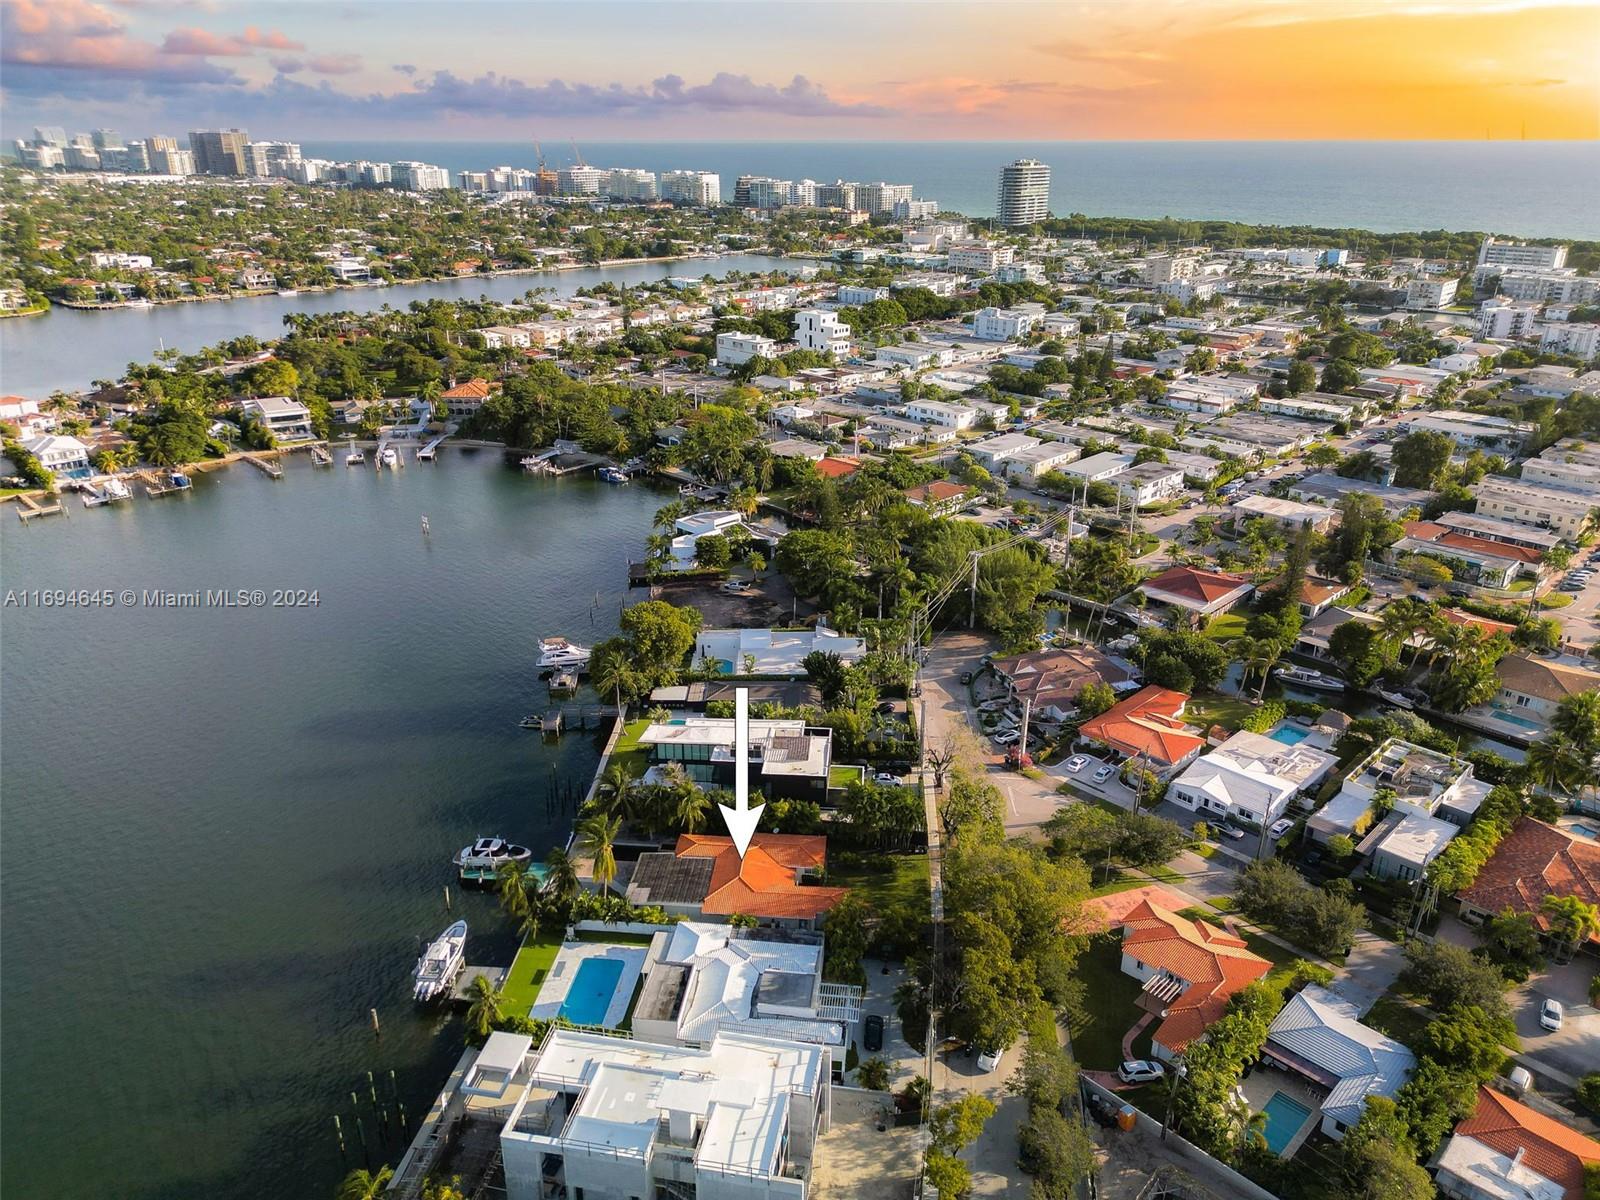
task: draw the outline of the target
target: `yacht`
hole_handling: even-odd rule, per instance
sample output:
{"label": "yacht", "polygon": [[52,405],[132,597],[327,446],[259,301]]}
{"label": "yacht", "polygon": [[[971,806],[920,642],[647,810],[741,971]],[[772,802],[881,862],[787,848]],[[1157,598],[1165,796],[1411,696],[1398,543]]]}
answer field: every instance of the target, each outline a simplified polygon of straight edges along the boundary
{"label": "yacht", "polygon": [[448,927],[426,950],[418,960],[414,974],[414,999],[419,1002],[428,1002],[448,993],[453,982],[464,966],[464,949],[468,928],[466,920],[460,920]]}
{"label": "yacht", "polygon": [[294,289],[280,289],[277,293],[278,296],[288,298],[299,296],[298,290]]}
{"label": "yacht", "polygon": [[627,472],[615,466],[608,466],[600,469],[598,473],[600,479],[610,484],[626,484],[630,481]]}
{"label": "yacht", "polygon": [[520,460],[520,465],[523,470],[528,473],[541,473],[545,468],[545,461],[538,456],[529,455]]}
{"label": "yacht", "polygon": [[532,859],[533,853],[529,847],[510,843],[498,837],[478,838],[472,845],[462,848],[453,860],[463,881],[492,882],[501,866],[508,863],[528,864]]}
{"label": "yacht", "polygon": [[105,478],[100,485],[86,488],[83,501],[85,507],[94,507],[128,499],[132,496],[131,490],[123,481],[113,476]]}
{"label": "yacht", "polygon": [[561,637],[551,637],[540,640],[540,650],[539,667],[545,669],[555,669],[566,668],[574,670],[586,668],[592,653],[592,649],[572,643]]}
{"label": "yacht", "polygon": [[396,469],[399,463],[398,456],[395,450],[391,447],[386,447],[381,452],[378,459],[378,467],[383,468]]}
{"label": "yacht", "polygon": [[1294,666],[1277,667],[1273,673],[1282,681],[1297,686],[1316,690],[1341,691],[1347,686],[1344,681],[1334,676],[1324,674],[1315,670]]}
{"label": "yacht", "polygon": [[354,466],[364,464],[365,460],[364,452],[359,449],[352,449],[346,455],[344,460],[346,466]]}
{"label": "yacht", "polygon": [[147,310],[154,308],[152,301],[148,299],[141,298],[124,302],[123,307],[132,309]]}
{"label": "yacht", "polygon": [[1381,688],[1373,688],[1374,693],[1391,705],[1404,710],[1414,710],[1415,702],[1410,698],[1398,692],[1391,691]]}

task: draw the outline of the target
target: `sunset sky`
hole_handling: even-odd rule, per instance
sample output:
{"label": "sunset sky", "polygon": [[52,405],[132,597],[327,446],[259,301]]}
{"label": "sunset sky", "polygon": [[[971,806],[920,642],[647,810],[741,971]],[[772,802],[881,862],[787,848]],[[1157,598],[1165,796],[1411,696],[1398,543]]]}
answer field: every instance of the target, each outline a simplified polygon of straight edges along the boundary
{"label": "sunset sky", "polygon": [[1591,0],[1322,0],[1142,0],[1096,3],[678,2],[529,3],[415,0],[250,3],[203,0],[0,0],[0,122],[7,137],[26,136],[34,123],[114,127],[128,137],[219,124],[243,124],[254,137],[428,139],[581,138],[630,140],[837,139],[1600,139],[1600,7]]}

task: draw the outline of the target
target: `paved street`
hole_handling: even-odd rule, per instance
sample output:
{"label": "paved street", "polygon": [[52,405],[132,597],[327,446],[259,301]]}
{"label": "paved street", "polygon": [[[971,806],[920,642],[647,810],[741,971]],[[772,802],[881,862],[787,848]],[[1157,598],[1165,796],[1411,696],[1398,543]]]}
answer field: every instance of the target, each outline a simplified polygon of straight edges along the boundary
{"label": "paved street", "polygon": [[[1518,1032],[1525,1054],[1575,1079],[1591,1071],[1600,1070],[1600,1012],[1588,1003],[1588,983],[1595,973],[1594,959],[1581,958],[1533,976],[1512,995],[1512,1004]],[[1563,1027],[1558,1031],[1545,1030],[1539,1023],[1539,1009],[1547,997],[1558,1000],[1565,1009]]]}

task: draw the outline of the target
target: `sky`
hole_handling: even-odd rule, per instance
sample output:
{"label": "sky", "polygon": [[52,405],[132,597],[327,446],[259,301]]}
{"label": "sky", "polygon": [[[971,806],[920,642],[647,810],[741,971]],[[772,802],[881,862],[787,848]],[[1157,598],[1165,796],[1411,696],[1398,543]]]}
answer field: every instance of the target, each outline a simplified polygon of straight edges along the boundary
{"label": "sky", "polygon": [[565,140],[1219,140],[1600,139],[1600,5],[1591,0],[1066,0],[1014,3],[1004,0],[720,0],[567,0],[560,4],[479,0],[0,0],[0,131],[26,137],[34,124],[115,128],[126,138],[236,125],[263,139]]}

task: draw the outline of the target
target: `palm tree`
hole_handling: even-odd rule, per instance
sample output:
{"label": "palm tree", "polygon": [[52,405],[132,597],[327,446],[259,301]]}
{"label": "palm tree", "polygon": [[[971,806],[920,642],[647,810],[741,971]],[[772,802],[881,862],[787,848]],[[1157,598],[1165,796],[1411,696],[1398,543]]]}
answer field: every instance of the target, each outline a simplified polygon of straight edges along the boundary
{"label": "palm tree", "polygon": [[1402,597],[1391,602],[1379,613],[1378,634],[1397,656],[1411,636],[1424,626],[1430,614],[1430,608],[1426,603],[1410,597]]}
{"label": "palm tree", "polygon": [[505,998],[503,991],[486,976],[481,974],[474,977],[467,990],[470,1001],[466,1016],[467,1027],[477,1038],[486,1038],[502,1017],[502,1005]]}
{"label": "palm tree", "polygon": [[578,827],[578,847],[591,858],[591,875],[605,893],[609,894],[609,887],[617,874],[617,865],[614,853],[614,843],[620,831],[621,822],[619,817],[602,813],[595,813],[584,820]]}
{"label": "palm tree", "polygon": [[1527,765],[1533,780],[1547,791],[1569,793],[1572,784],[1586,777],[1584,760],[1572,741],[1562,734],[1555,733],[1531,745],[1527,753]]}
{"label": "palm tree", "polygon": [[1570,961],[1580,945],[1600,929],[1600,906],[1587,903],[1576,896],[1547,894],[1542,901],[1541,910],[1549,919],[1551,937],[1555,942],[1554,958],[1558,961]]}
{"label": "palm tree", "polygon": [[553,847],[546,857],[545,862],[548,868],[543,885],[543,891],[548,894],[568,901],[582,890],[573,859],[563,847]]}
{"label": "palm tree", "polygon": [[748,518],[756,512],[759,504],[759,496],[755,489],[747,486],[741,486],[734,489],[729,498],[729,506],[742,516]]}
{"label": "palm tree", "polygon": [[695,833],[704,828],[710,806],[710,800],[706,793],[697,787],[691,785],[678,793],[674,819],[684,832]]}
{"label": "palm tree", "polygon": [[631,693],[637,680],[624,652],[618,646],[605,645],[598,648],[591,657],[589,667],[591,683],[601,695],[609,693],[613,695],[619,718],[623,716],[625,709],[624,693]]}
{"label": "palm tree", "polygon": [[607,802],[604,806],[605,810],[621,816],[627,812],[629,796],[633,785],[633,780],[626,767],[621,763],[614,760],[607,767],[599,781],[597,790],[599,795],[607,797]]}
{"label": "palm tree", "polygon": [[386,1165],[374,1172],[364,1169],[358,1169],[349,1173],[342,1182],[338,1190],[336,1200],[377,1200],[387,1188],[393,1176],[393,1169]]}
{"label": "palm tree", "polygon": [[1561,701],[1551,720],[1551,729],[1567,737],[1578,750],[1590,757],[1600,751],[1600,690],[1570,694]]}
{"label": "palm tree", "polygon": [[528,885],[530,877],[521,863],[512,861],[501,864],[497,869],[499,899],[502,910],[514,920],[524,920],[528,911]]}

